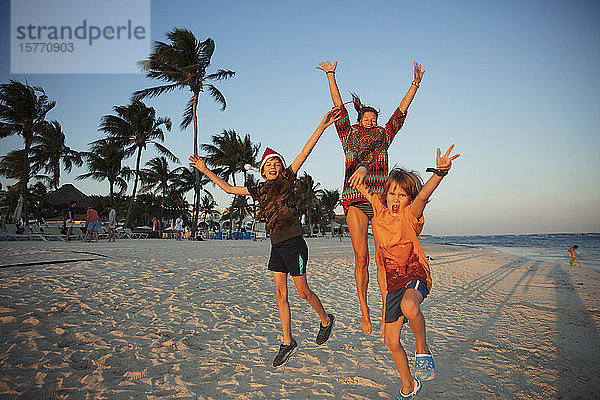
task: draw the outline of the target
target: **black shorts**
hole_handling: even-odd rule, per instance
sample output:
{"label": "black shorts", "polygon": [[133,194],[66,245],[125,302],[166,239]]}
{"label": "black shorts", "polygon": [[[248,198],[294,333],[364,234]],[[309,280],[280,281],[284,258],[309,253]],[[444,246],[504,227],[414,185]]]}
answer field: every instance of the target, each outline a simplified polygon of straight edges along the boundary
{"label": "black shorts", "polygon": [[388,292],[386,296],[385,323],[393,323],[403,316],[401,308],[401,302],[407,289],[416,289],[422,294],[423,300],[428,296],[429,291],[425,282],[420,280],[411,280],[405,287],[394,292]]}
{"label": "black shorts", "polygon": [[302,235],[300,235],[276,244],[272,245],[270,257],[268,265],[268,269],[272,271],[288,273],[294,276],[303,276],[306,272],[306,266],[308,259],[308,248]]}
{"label": "black shorts", "polygon": [[368,217],[369,221],[374,217],[374,212],[371,203],[367,201],[363,201],[355,203],[354,203],[349,206],[350,207],[354,207],[362,212]]}

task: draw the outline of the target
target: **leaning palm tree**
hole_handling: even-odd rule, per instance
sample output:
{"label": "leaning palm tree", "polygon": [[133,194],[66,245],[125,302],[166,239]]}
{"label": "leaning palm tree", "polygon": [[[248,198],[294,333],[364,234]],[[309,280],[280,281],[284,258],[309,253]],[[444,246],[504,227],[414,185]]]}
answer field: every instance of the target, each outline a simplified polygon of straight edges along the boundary
{"label": "leaning palm tree", "polygon": [[332,190],[324,189],[321,193],[320,202],[324,216],[328,221],[331,228],[331,232],[333,237],[333,221],[335,217],[335,208],[339,205],[340,199],[340,193],[338,189]]}
{"label": "leaning palm tree", "polygon": [[[139,64],[149,78],[161,80],[167,84],[136,91],[133,95],[133,98],[155,97],[167,92],[177,89],[188,89],[192,94],[184,112],[180,128],[185,129],[193,122],[194,134],[194,155],[198,155],[198,131],[197,108],[200,93],[208,92],[216,102],[221,105],[221,111],[227,107],[224,95],[210,82],[231,78],[235,75],[235,71],[219,69],[214,73],[208,74],[207,72],[215,47],[214,41],[210,38],[200,42],[190,30],[176,28],[166,34],[171,43],[156,42],[152,52],[147,60],[143,60]],[[200,177],[196,172],[196,180],[199,185]],[[196,187],[196,196],[199,196],[200,188]]]}
{"label": "leaning palm tree", "polygon": [[86,160],[87,168],[89,172],[76,177],[77,181],[89,178],[100,181],[109,180],[109,191],[111,206],[114,206],[114,192],[115,186],[119,188],[119,194],[123,194],[127,187],[127,182],[130,178],[132,173],[131,168],[122,166],[121,162],[124,156],[124,149],[114,139],[105,138],[90,143],[90,151],[82,154]]}
{"label": "leaning palm tree", "polygon": [[25,83],[12,80],[8,83],[0,85],[0,139],[17,134],[23,137],[24,141],[24,152],[22,153],[23,173],[23,178],[20,184],[20,189],[24,199],[22,215],[24,220],[28,222],[27,192],[30,176],[30,149],[32,145],[35,133],[41,129],[47,113],[55,106],[55,102],[49,101],[42,87],[33,87]]}
{"label": "leaning palm tree", "polygon": [[34,138],[34,144],[31,150],[32,156],[33,168],[37,170],[44,170],[45,173],[50,174],[48,178],[50,189],[57,189],[60,183],[61,165],[66,172],[71,172],[73,165],[80,166],[83,164],[82,155],[65,144],[65,135],[59,122],[55,120],[50,122],[44,121],[43,127],[40,131]]}
{"label": "leaning palm tree", "polygon": [[171,128],[171,120],[168,118],[156,117],[156,113],[154,108],[148,107],[140,100],[134,99],[129,105],[112,107],[117,115],[106,115],[101,118],[100,130],[104,132],[110,137],[120,141],[124,149],[124,154],[126,158],[136,154],[136,164],[133,189],[125,219],[125,225],[129,227],[129,221],[136,195],[139,175],[142,151],[145,150],[148,145],[152,145],[159,153],[175,163],[180,161],[173,153],[160,143],[164,141],[164,136],[163,127],[169,132]]}
{"label": "leaning palm tree", "polygon": [[312,225],[313,217],[317,216],[319,205],[319,197],[322,193],[322,189],[319,189],[320,184],[314,182],[313,178],[305,171],[301,177],[297,179],[295,186],[295,194],[298,204],[299,209],[305,213],[309,230],[309,236],[312,236]]}

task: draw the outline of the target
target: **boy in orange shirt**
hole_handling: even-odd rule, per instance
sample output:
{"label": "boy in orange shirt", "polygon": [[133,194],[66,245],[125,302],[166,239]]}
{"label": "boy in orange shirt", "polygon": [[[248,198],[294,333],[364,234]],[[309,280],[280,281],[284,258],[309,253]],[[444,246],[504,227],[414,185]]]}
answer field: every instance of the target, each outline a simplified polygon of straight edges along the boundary
{"label": "boy in orange shirt", "polygon": [[[453,162],[459,155],[450,156],[453,144],[442,157],[439,147],[436,156],[437,168],[426,169],[435,173],[424,186],[416,173],[397,168],[390,171],[382,196],[372,194],[365,185],[356,187],[372,205],[374,212],[372,223],[378,265],[384,266],[387,292],[384,299],[384,339],[398,369],[402,382],[402,389],[396,398],[409,398],[414,396],[421,390],[421,381],[433,379],[435,372],[434,362],[426,343],[425,321],[419,305],[428,294],[432,284],[428,262],[418,238],[424,224],[423,211],[430,197],[450,168]],[[406,354],[400,342],[400,335],[405,317],[408,321],[416,341],[415,374],[414,380],[411,375]]]}

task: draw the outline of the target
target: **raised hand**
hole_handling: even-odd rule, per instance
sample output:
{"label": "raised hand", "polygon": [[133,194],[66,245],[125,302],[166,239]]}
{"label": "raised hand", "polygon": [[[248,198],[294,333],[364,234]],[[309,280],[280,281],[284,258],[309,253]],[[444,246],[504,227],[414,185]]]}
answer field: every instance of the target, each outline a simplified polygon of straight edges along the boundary
{"label": "raised hand", "polygon": [[450,156],[450,154],[454,146],[455,145],[451,145],[442,157],[440,148],[437,148],[437,154],[436,161],[437,169],[441,171],[448,171],[451,167],[452,161],[460,156],[460,154],[455,154],[457,155]]}
{"label": "raised hand", "polygon": [[333,65],[328,61],[323,61],[325,62],[322,62],[315,68],[323,70],[326,73],[331,72],[335,72],[337,64],[337,60]]}
{"label": "raised hand", "polygon": [[333,123],[341,118],[340,114],[342,109],[338,108],[334,108],[326,114],[321,122],[322,126],[327,127]]}
{"label": "raised hand", "polygon": [[206,165],[203,159],[197,155],[193,155],[189,157],[189,161],[190,161],[189,165],[197,169],[202,172],[206,171],[207,169]]}
{"label": "raised hand", "polygon": [[418,83],[416,84],[420,83],[423,77],[425,70],[423,70],[422,71],[420,63],[414,62],[414,82]]}

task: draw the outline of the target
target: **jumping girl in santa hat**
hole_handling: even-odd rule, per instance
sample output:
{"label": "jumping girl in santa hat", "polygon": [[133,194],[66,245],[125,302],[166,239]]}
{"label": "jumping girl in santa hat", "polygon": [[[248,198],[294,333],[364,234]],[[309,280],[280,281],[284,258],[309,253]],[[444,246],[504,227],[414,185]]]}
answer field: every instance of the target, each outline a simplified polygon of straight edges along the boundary
{"label": "jumping girl in santa hat", "polygon": [[317,295],[309,288],[306,278],[306,264],[308,260],[308,249],[303,237],[303,232],[296,209],[293,189],[297,171],[301,167],[326,128],[340,117],[340,109],[334,109],[325,115],[323,119],[300,153],[287,169],[283,158],[280,154],[269,148],[265,150],[259,168],[260,173],[265,181],[253,186],[243,187],[230,185],[205,166],[204,160],[197,156],[190,156],[190,165],[196,168],[227,193],[238,195],[251,195],[259,204],[262,215],[266,220],[272,246],[268,267],[272,274],[275,286],[275,292],[282,329],[283,341],[273,361],[273,366],[277,367],[285,363],[296,350],[297,344],[291,334],[291,316],[288,298],[287,279],[288,273],[291,275],[300,297],[308,301],[317,313],[321,322],[315,342],[320,345],[327,341],[333,328],[334,316],[327,313]]}

